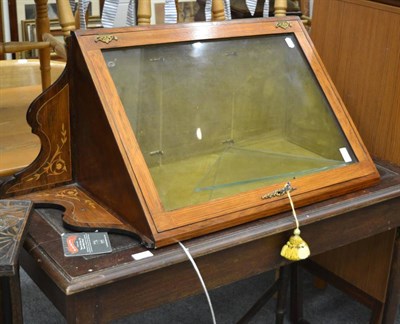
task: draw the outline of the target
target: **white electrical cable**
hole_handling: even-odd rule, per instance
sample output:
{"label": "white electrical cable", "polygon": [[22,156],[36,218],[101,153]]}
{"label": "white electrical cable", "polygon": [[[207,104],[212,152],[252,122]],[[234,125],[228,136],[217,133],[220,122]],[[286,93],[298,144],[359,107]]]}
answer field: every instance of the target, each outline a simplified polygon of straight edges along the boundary
{"label": "white electrical cable", "polygon": [[191,262],[198,276],[206,296],[208,301],[211,313],[212,319],[214,324],[216,324],[216,321],[212,304],[206,287],[200,272],[195,262],[190,253],[188,248],[187,248],[180,242],[178,242],[181,247]]}

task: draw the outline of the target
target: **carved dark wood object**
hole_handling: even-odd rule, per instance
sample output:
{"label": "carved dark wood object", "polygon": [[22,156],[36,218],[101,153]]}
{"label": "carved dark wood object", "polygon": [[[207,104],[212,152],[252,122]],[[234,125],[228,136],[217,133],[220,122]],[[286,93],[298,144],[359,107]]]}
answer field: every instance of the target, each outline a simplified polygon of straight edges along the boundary
{"label": "carved dark wood object", "polygon": [[0,308],[1,306],[0,319],[0,323],[22,323],[23,321],[19,271],[19,253],[22,247],[26,235],[33,204],[28,201],[6,200],[0,200]]}

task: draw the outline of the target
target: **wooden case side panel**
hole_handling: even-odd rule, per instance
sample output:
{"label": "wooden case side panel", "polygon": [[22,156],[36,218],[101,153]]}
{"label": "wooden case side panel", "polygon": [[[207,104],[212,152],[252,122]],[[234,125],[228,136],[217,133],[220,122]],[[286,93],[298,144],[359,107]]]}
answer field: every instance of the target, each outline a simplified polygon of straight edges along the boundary
{"label": "wooden case side panel", "polygon": [[[76,182],[85,190],[125,220],[141,234],[144,241],[151,242],[152,235],[151,230],[127,169],[109,124],[100,100],[84,60],[77,44],[72,39],[69,57],[72,62],[71,78],[72,128],[74,144],[73,149],[73,166],[76,177]],[[97,219],[93,219],[94,224]]]}
{"label": "wooden case side panel", "polygon": [[27,119],[28,123],[32,128],[32,132],[40,138],[41,146],[40,152],[36,159],[27,167],[6,180],[0,186],[0,195],[2,198],[15,196],[35,191],[49,188],[72,181],[71,143],[70,128],[69,101],[69,86],[66,71],[64,71],[62,75],[55,83],[32,102],[27,113]]}
{"label": "wooden case side panel", "polygon": [[400,157],[400,102],[400,8],[362,0],[328,0],[315,2],[313,12],[313,24],[311,37],[344,102],[366,145],[372,156],[400,165]]}
{"label": "wooden case side panel", "polygon": [[[382,302],[384,302],[386,297],[387,286],[396,230],[391,230],[377,235],[342,247],[313,257],[313,261],[315,261],[319,264],[353,285]],[[361,272],[365,275],[360,276]],[[379,267],[375,266],[379,263]]]}

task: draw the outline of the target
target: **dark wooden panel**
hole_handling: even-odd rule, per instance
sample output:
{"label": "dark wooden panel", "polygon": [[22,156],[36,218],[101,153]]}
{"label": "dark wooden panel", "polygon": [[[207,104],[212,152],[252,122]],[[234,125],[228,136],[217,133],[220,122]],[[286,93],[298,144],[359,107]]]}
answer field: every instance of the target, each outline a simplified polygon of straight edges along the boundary
{"label": "dark wooden panel", "polygon": [[[73,149],[73,161],[75,178],[77,183],[88,191],[100,202],[128,221],[129,224],[143,234],[143,240],[149,243],[152,239],[151,232],[131,179],[118,147],[108,119],[101,107],[102,104],[90,76],[84,59],[74,39],[71,43],[69,54],[69,59],[74,68],[70,71],[72,118],[74,144]],[[96,224],[96,218],[92,217],[92,223]],[[79,79],[72,76],[79,73]],[[84,93],[87,95],[74,95],[78,93]]]}
{"label": "dark wooden panel", "polygon": [[[313,258],[318,264],[329,270],[343,279],[382,302],[384,302],[386,297],[386,286],[388,279],[390,266],[392,258],[395,234],[394,228],[392,231],[382,233],[378,235],[325,253]],[[377,264],[381,265],[378,267],[374,266]]]}

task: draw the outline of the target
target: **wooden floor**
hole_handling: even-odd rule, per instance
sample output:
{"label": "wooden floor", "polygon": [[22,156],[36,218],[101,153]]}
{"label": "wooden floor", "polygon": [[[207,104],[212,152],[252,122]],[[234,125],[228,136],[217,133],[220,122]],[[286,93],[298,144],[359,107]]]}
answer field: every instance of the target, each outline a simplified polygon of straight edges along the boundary
{"label": "wooden floor", "polygon": [[[13,60],[9,61],[0,61],[0,73],[1,77],[0,82],[0,176],[5,176],[10,175],[21,169],[32,162],[36,157],[40,150],[40,142],[38,137],[31,133],[31,129],[26,120],[26,113],[30,104],[41,92],[39,64],[37,60]],[[52,82],[58,77],[64,68],[65,64],[61,62],[52,62]]]}

